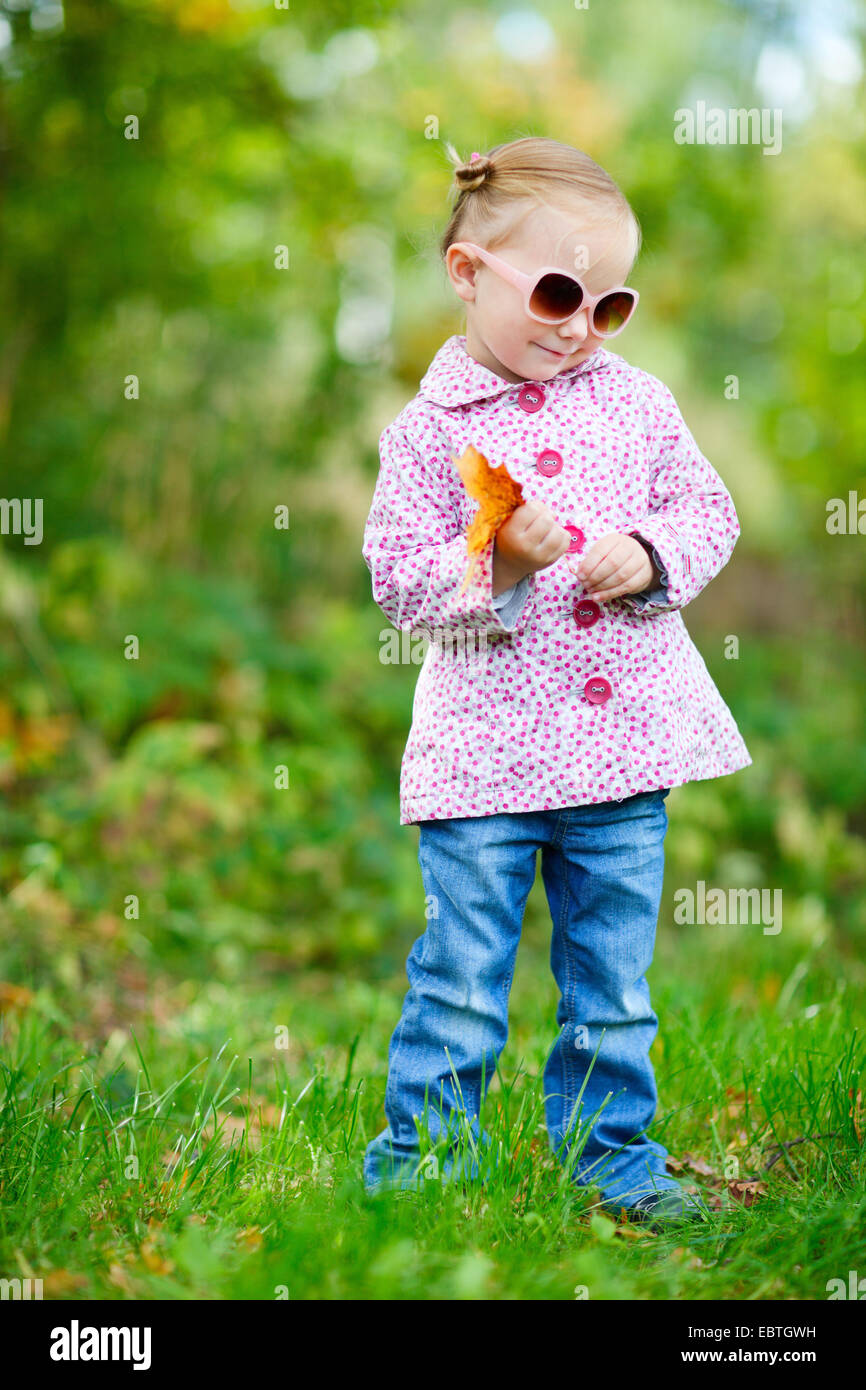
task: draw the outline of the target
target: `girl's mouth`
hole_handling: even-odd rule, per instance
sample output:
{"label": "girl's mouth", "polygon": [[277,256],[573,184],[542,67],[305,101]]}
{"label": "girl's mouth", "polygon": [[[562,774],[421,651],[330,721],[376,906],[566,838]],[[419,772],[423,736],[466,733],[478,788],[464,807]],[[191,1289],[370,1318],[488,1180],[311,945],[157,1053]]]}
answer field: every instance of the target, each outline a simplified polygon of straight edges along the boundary
{"label": "girl's mouth", "polygon": [[570,353],[562,352],[557,352],[548,348],[541,344],[535,344],[547,353],[555,358],[560,360],[570,355]]}

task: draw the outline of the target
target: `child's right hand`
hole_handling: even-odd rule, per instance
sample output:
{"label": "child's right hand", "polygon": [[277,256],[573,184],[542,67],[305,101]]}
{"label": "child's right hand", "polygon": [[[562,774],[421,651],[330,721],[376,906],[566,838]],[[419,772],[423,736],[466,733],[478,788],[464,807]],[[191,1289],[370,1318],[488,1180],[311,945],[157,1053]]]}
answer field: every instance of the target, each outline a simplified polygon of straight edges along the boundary
{"label": "child's right hand", "polygon": [[516,583],[527,574],[546,568],[557,561],[570,548],[571,536],[555,519],[549,508],[537,499],[531,499],[516,509],[496,534],[493,553],[493,592],[494,596]]}

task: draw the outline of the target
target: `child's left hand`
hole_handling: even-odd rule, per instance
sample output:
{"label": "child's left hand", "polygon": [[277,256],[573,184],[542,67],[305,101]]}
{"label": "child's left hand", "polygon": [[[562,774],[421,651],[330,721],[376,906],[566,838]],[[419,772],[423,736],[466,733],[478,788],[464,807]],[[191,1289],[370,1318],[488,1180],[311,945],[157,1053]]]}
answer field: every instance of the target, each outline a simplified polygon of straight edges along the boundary
{"label": "child's left hand", "polygon": [[569,561],[569,567],[585,588],[587,595],[599,601],[611,600],[624,594],[639,592],[660,582],[660,574],[644,546],[633,537],[619,533],[608,533],[593,544],[577,565]]}

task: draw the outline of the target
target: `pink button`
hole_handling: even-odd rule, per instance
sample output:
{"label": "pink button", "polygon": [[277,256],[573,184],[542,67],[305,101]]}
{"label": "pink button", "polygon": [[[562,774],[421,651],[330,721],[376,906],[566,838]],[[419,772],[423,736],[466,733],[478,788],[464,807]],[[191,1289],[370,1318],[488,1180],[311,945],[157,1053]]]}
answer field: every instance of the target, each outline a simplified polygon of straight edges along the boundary
{"label": "pink button", "polygon": [[575,620],[583,627],[589,627],[595,624],[601,616],[601,608],[595,601],[588,599],[580,599],[575,602],[573,609]]}
{"label": "pink button", "polygon": [[576,526],[567,524],[563,527],[571,536],[569,548],[567,553],[573,553],[582,547],[585,540],[585,536],[582,530]]}
{"label": "pink button", "polygon": [[588,700],[594,704],[601,704],[607,701],[613,693],[611,684],[606,678],[599,676],[594,676],[587,681],[584,687],[584,692]]}
{"label": "pink button", "polygon": [[545,449],[537,457],[535,466],[537,471],[547,477],[557,475],[563,468],[563,457],[558,451],[551,449]]}
{"label": "pink button", "polygon": [[524,411],[531,413],[540,409],[545,404],[545,394],[542,388],[537,385],[526,384],[520,390],[517,397],[517,402]]}

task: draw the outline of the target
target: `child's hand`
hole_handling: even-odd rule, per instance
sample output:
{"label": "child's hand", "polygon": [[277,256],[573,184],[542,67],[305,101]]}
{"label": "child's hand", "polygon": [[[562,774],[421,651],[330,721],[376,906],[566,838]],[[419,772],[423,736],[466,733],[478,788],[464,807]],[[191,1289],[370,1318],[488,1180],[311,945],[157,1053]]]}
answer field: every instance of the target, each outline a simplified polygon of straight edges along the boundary
{"label": "child's hand", "polygon": [[627,594],[638,592],[660,582],[660,574],[644,546],[633,537],[619,533],[609,533],[596,541],[578,563],[568,565],[582,583],[588,595],[599,601],[605,601]]}
{"label": "child's hand", "polygon": [[509,518],[496,533],[493,555],[493,591],[494,595],[516,583],[527,574],[550,566],[568,551],[572,537],[555,519],[549,508],[537,499],[531,499],[516,508]]}

